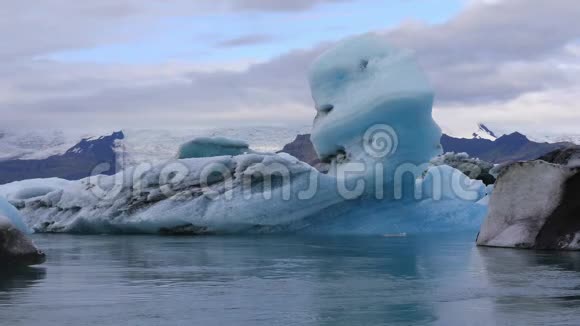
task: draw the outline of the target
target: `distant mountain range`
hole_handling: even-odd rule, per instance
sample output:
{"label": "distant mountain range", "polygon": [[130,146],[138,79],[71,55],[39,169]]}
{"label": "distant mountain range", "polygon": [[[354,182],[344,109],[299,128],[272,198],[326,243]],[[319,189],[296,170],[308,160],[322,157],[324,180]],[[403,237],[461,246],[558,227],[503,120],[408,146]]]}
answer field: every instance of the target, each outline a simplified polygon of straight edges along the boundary
{"label": "distant mountain range", "polygon": [[260,152],[275,152],[291,141],[298,134],[308,130],[309,126],[298,126],[285,128],[273,127],[208,128],[171,130],[165,129],[130,129],[100,138],[88,137],[84,131],[66,130],[68,131],[42,130],[34,131],[0,130],[0,184],[27,179],[55,177],[74,180],[89,177],[94,168],[102,163],[109,164],[113,168],[104,170],[101,174],[112,174],[121,169],[143,163],[152,164],[160,164],[176,157],[180,145],[199,137],[207,137],[222,136],[234,139],[242,139],[251,144],[251,149]]}
{"label": "distant mountain range", "polygon": [[[88,177],[97,166],[103,167],[102,174],[115,174],[118,169],[143,163],[157,164],[174,158],[180,145],[197,137],[204,136],[223,136],[247,141],[252,149],[261,152],[272,152],[280,149],[321,170],[327,168],[319,160],[311,143],[309,134],[303,132],[309,128],[245,127],[247,128],[229,128],[190,130],[132,130],[114,133],[108,136],[97,138],[84,138],[74,146],[74,136],[62,132],[14,134],[0,131],[0,184],[27,179],[55,177],[73,180]],[[500,136],[484,124],[480,124],[470,138],[459,138],[443,134],[441,141],[444,152],[466,153],[473,157],[494,163],[535,159],[557,149],[575,146],[570,142],[559,142],[553,143],[533,141],[521,133],[514,133]]]}
{"label": "distant mountain range", "polygon": [[44,159],[24,159],[6,160],[0,161],[0,184],[3,184],[28,179],[56,177],[69,180],[76,180],[88,177],[94,172],[100,174],[111,175],[116,173],[117,159],[115,151],[115,141],[124,139],[124,132],[116,132],[110,135],[98,138],[92,138],[82,139],[79,143],[67,150],[64,154],[58,155],[54,155]]}
{"label": "distant mountain range", "polygon": [[[473,138],[458,138],[443,134],[441,141],[443,152],[467,153],[469,156],[493,163],[504,163],[514,161],[520,161],[536,159],[548,153],[559,149],[578,146],[572,142],[542,143],[532,141],[522,134],[517,132],[507,135],[498,136],[484,124],[479,124],[477,131],[472,134]],[[282,151],[292,155],[316,167],[320,163],[311,143],[309,134],[298,135],[295,141],[285,146]]]}
{"label": "distant mountain range", "polygon": [[516,132],[511,134],[502,136],[494,140],[487,138],[473,138],[469,139],[463,138],[455,138],[445,134],[441,137],[441,142],[444,152],[467,153],[469,156],[493,163],[503,163],[511,161],[519,161],[536,159],[545,154],[553,151],[559,149],[575,146],[575,144],[570,142],[548,143],[542,143],[531,141],[523,134]]}

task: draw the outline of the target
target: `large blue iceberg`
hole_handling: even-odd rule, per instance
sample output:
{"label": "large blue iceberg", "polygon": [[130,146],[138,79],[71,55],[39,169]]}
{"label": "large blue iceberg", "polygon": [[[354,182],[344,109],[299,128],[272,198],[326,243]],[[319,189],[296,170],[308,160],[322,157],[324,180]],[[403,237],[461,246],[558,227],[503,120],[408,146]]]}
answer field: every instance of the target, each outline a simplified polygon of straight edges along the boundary
{"label": "large blue iceberg", "polygon": [[114,176],[95,176],[76,182],[57,180],[30,180],[0,187],[0,195],[5,195],[21,212],[28,224],[38,232],[211,234],[218,233],[260,233],[371,234],[429,232],[478,229],[487,208],[485,204],[486,189],[482,182],[471,180],[459,171],[447,166],[431,166],[428,161],[440,153],[439,139],[442,133],[432,118],[433,91],[410,52],[390,47],[381,37],[369,34],[350,39],[325,53],[313,64],[309,77],[317,112],[311,139],[320,158],[331,165],[330,174],[322,174],[308,165],[286,154],[247,154],[183,159],[156,166],[139,166],[128,169]]}
{"label": "large blue iceberg", "polygon": [[[346,41],[320,56],[313,65],[310,74],[310,84],[317,111],[311,138],[317,152],[324,159],[335,157],[337,152],[345,152],[350,160],[362,160],[373,163],[378,160],[383,160],[387,154],[396,154],[389,157],[389,165],[392,169],[402,163],[424,164],[442,151],[439,142],[442,133],[432,118],[433,90],[409,51],[392,48],[378,36],[366,35]],[[364,146],[363,141],[370,141],[374,139],[363,139],[365,134],[370,137],[377,136],[376,141],[393,142],[392,153],[381,153],[384,155],[368,155],[368,146]],[[384,135],[368,134],[373,131],[374,127]]]}

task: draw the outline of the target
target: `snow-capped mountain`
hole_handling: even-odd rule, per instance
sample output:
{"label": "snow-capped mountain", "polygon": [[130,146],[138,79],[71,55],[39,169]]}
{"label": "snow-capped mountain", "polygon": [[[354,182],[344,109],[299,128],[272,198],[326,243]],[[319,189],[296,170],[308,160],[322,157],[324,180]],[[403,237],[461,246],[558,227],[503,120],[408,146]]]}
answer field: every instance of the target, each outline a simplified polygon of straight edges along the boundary
{"label": "snow-capped mountain", "polygon": [[76,180],[86,178],[94,173],[110,175],[117,173],[117,155],[115,151],[116,142],[122,140],[124,136],[122,132],[115,132],[108,136],[82,139],[79,143],[72,147],[63,154],[52,155],[47,158],[26,160],[22,159],[8,160],[0,161],[0,184],[29,179],[46,178],[53,178],[55,177],[68,180]]}
{"label": "snow-capped mountain", "polygon": [[511,128],[503,128],[495,126],[490,126],[489,124],[479,123],[475,131],[469,133],[463,132],[461,133],[449,128],[443,128],[443,132],[447,135],[455,138],[476,139],[482,139],[494,141],[503,136],[515,133],[520,133],[526,136],[531,141],[539,143],[574,143],[580,146],[580,133],[576,134],[546,132],[538,130],[533,130],[527,129],[523,130],[519,130]]}
{"label": "snow-capped mountain", "polygon": [[84,132],[53,130],[32,131],[10,130],[0,130],[0,161],[12,159],[20,159],[24,160],[39,159],[43,159],[55,155],[62,154],[68,149],[77,143],[82,139],[90,136]]}
{"label": "snow-capped mountain", "polygon": [[[297,135],[309,133],[310,126],[296,127],[254,127],[195,129],[187,130],[133,129],[123,130],[124,137],[116,137],[110,142],[102,137],[90,137],[82,132],[66,131],[36,131],[26,132],[0,131],[0,166],[7,174],[9,169],[21,170],[27,166],[31,169],[19,178],[26,179],[28,175],[35,177],[42,176],[63,176],[73,178],[87,176],[85,165],[94,166],[95,162],[111,161],[112,156],[116,170],[123,169],[143,163],[158,164],[175,158],[180,145],[199,137],[213,137],[218,136],[242,140],[250,144],[251,149],[258,152],[277,152],[295,139]],[[472,156],[494,162],[534,159],[553,149],[568,146],[572,143],[580,144],[580,136],[568,135],[525,135],[516,132],[508,133],[499,132],[484,124],[479,124],[470,137],[462,137],[446,132],[441,141],[446,152],[465,152]],[[48,160],[59,173],[37,171],[43,160]],[[299,144],[297,150],[304,150],[304,144]],[[88,148],[98,143],[99,148]],[[314,157],[315,153],[311,151],[308,155]],[[66,170],[74,174],[62,172]],[[99,135],[111,134],[106,132]],[[67,165],[66,169],[60,165]]]}
{"label": "snow-capped mountain", "polygon": [[498,137],[492,130],[485,125],[479,122],[477,131],[473,132],[474,133],[472,135],[474,139],[485,139],[493,141],[497,139]]}

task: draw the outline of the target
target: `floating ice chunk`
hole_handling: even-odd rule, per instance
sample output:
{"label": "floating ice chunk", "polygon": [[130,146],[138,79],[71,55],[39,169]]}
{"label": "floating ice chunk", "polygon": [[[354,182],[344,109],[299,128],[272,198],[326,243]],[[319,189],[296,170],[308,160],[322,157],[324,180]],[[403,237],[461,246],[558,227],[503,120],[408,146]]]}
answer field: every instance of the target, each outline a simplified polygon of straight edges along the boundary
{"label": "floating ice chunk", "polygon": [[[318,111],[311,137],[314,147],[322,160],[334,162],[334,173],[340,173],[341,165],[346,165],[352,162],[363,162],[369,167],[385,162],[383,174],[385,183],[391,182],[397,168],[403,164],[421,165],[428,162],[441,151],[439,143],[442,132],[432,118],[433,91],[426,78],[409,51],[392,48],[380,36],[369,34],[349,39],[320,56],[312,66],[309,77],[312,94]],[[414,187],[411,181],[407,186]]]}
{"label": "floating ice chunk", "polygon": [[234,156],[250,152],[249,146],[246,142],[220,137],[200,137],[182,145],[179,150],[178,155],[178,159],[197,158],[212,157],[229,155]]}
{"label": "floating ice chunk", "polygon": [[45,179],[31,179],[9,183],[0,186],[0,196],[10,201],[16,201],[28,199],[36,197],[40,197],[57,190],[71,185],[75,182],[57,178],[47,178]]}
{"label": "floating ice chunk", "polygon": [[[9,220],[10,223],[20,231],[24,233],[31,233],[30,229],[27,227],[16,208],[11,205],[8,201],[1,197],[0,198],[0,216],[2,216]],[[6,223],[6,221],[3,222]]]}
{"label": "floating ice chunk", "polygon": [[[274,155],[248,154],[244,155],[180,160],[142,170],[132,168],[113,176],[99,176],[74,182],[57,187],[53,184],[55,190],[43,196],[24,199],[14,199],[26,217],[27,223],[40,232],[101,233],[231,233],[285,225],[320,211],[342,200],[333,189],[334,178],[319,173],[308,165],[289,155]],[[34,180],[24,184],[25,189],[14,185],[0,186],[0,191],[5,187],[17,193],[26,192],[27,187],[34,189],[43,188],[43,180]],[[316,187],[312,193],[307,193],[311,186]]]}
{"label": "floating ice chunk", "polygon": [[422,187],[424,198],[428,198],[436,200],[456,200],[472,202],[477,202],[486,196],[487,189],[485,185],[482,181],[470,179],[461,171],[446,165],[441,165],[429,169],[424,179],[419,182],[420,187]]}

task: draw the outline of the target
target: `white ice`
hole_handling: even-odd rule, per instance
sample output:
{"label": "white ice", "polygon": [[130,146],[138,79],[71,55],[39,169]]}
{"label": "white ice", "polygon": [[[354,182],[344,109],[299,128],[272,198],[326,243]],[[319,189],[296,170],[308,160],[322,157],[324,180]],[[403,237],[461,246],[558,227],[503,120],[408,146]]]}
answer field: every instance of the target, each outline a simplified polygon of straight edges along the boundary
{"label": "white ice", "polygon": [[315,148],[320,157],[335,161],[340,173],[340,166],[353,162],[363,162],[370,166],[378,162],[389,162],[385,165],[384,176],[386,182],[391,182],[397,168],[404,164],[422,165],[441,152],[439,141],[442,133],[432,117],[433,91],[424,74],[409,51],[390,47],[380,36],[368,34],[347,40],[319,57],[313,65],[309,76],[312,94],[316,105],[317,113],[311,138]]}
{"label": "white ice", "polygon": [[[101,176],[75,182],[34,180],[0,187],[0,191],[20,209],[29,225],[40,231],[105,233],[118,232],[134,232],[147,233],[188,231],[192,233],[273,232],[293,232],[377,234],[397,232],[426,232],[477,229],[487,207],[476,203],[486,196],[483,184],[470,180],[457,170],[447,167],[430,168],[429,161],[440,152],[439,140],[441,133],[432,118],[433,92],[410,52],[392,48],[379,36],[365,35],[348,40],[321,56],[312,66],[310,82],[318,113],[313,130],[312,139],[319,156],[332,162],[333,170],[329,175],[321,174],[308,165],[286,154],[251,154],[177,160],[160,165],[127,169],[115,176]],[[341,186],[357,186],[359,181],[364,183],[362,194],[347,199]],[[362,166],[364,171],[358,175],[345,173]]]}
{"label": "white ice", "polygon": [[4,221],[1,223],[6,224],[6,221],[9,221],[11,225],[12,225],[22,232],[25,233],[30,233],[30,230],[23,220],[20,214],[8,201],[1,197],[0,198],[0,218]]}
{"label": "white ice", "polygon": [[199,137],[180,146],[177,157],[180,159],[197,158],[212,157],[230,155],[234,156],[243,154],[250,153],[249,144],[244,141],[221,137]]}

